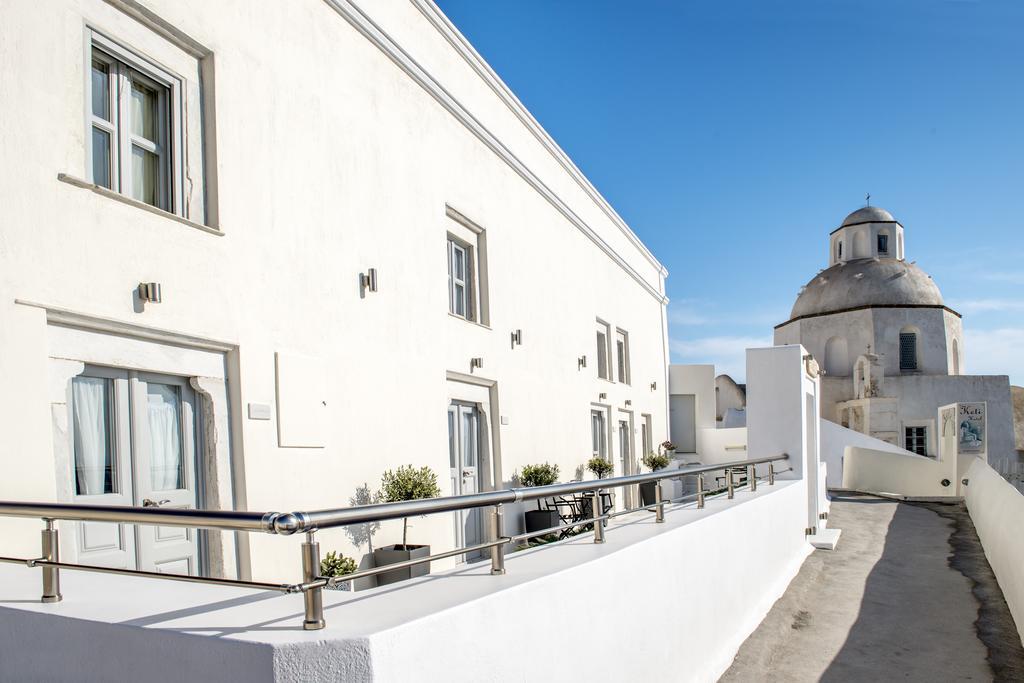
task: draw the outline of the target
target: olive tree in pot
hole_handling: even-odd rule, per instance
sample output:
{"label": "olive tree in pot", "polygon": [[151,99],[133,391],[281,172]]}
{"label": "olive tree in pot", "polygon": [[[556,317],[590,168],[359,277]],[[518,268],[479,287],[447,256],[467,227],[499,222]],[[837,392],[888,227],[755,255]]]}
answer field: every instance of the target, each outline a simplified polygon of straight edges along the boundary
{"label": "olive tree in pot", "polygon": [[[648,452],[641,460],[642,464],[653,472],[665,469],[670,463],[670,459],[667,454]],[[641,501],[642,506],[653,505],[656,501],[656,492],[655,487],[660,485],[660,482],[647,482],[639,485]]]}
{"label": "olive tree in pot", "polygon": [[[415,468],[411,465],[405,465],[394,471],[388,470],[382,475],[382,487],[378,495],[380,502],[396,502],[438,497],[440,493],[437,475],[428,467]],[[380,567],[430,555],[430,545],[409,545],[407,537],[408,525],[408,518],[403,518],[403,530],[402,543],[375,549],[373,554],[375,566]],[[430,573],[428,562],[379,574],[377,578],[378,585],[389,584]]]}
{"label": "olive tree in pot", "polygon": [[[559,475],[559,466],[546,463],[527,465],[523,466],[522,471],[515,476],[521,486],[532,487],[544,486],[556,483]],[[525,515],[525,528],[527,533],[555,527],[559,525],[560,521],[557,510],[546,510],[541,508],[541,500],[537,499],[537,510],[526,510]]]}

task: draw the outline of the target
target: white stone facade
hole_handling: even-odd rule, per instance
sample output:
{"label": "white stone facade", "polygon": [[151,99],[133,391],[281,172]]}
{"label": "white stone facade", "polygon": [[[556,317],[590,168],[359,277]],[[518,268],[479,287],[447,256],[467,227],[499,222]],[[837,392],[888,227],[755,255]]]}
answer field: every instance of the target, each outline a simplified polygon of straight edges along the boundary
{"label": "white stone facade", "polygon": [[[117,401],[165,377],[178,382],[194,411],[195,455],[184,471],[199,506],[281,511],[345,506],[378,488],[382,472],[407,463],[430,466],[439,476],[442,493],[451,493],[460,468],[451,468],[446,413],[454,401],[477,412],[480,440],[473,487],[505,487],[524,463],[557,462],[566,481],[592,456],[594,412],[603,416],[604,449],[619,473],[634,466],[643,446],[667,438],[666,271],[436,7],[427,0],[362,3],[361,9],[341,0],[270,2],[175,0],[57,0],[0,3],[1,142],[8,162],[0,171],[0,378],[0,429],[5,435],[0,499],[85,501],[76,493],[73,378],[110,371]],[[160,140],[169,156],[160,168],[159,208],[96,185],[97,114],[91,95],[90,50],[106,39],[127,73],[170,74]],[[274,579],[295,571],[298,546],[278,539],[210,534],[190,570]],[[75,524],[61,524],[65,559],[107,550],[110,561],[134,566],[132,529],[97,529],[92,543]],[[133,459],[138,442],[125,430],[120,489],[99,498],[134,505],[150,482]],[[471,315],[453,314],[450,239],[468,248]],[[437,516],[412,521],[411,539],[445,551],[457,541],[452,518]],[[0,521],[9,554],[38,554],[38,521]],[[334,531],[320,533],[322,546],[369,562],[367,538]],[[373,548],[401,541],[397,521],[375,531]],[[160,283],[161,303],[141,301],[137,284]],[[123,187],[146,193],[147,184],[124,167]],[[603,352],[595,344],[595,324],[608,332]]]}

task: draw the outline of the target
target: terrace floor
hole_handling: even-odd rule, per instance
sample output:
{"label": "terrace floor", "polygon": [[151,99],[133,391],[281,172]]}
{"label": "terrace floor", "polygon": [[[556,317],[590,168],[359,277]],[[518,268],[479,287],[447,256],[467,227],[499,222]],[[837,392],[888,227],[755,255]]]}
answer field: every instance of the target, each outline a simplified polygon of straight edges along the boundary
{"label": "terrace floor", "polygon": [[721,681],[964,681],[1024,681],[1024,648],[969,517],[962,504],[909,504],[871,496],[841,495],[832,499],[829,525],[844,530],[836,551],[817,551],[808,558],[786,592],[743,646]]}

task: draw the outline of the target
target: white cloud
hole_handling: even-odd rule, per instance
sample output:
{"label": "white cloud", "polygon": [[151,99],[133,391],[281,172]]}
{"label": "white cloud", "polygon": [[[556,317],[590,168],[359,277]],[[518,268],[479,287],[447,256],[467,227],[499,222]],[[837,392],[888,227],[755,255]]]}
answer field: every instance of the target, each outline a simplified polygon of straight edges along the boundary
{"label": "white cloud", "polygon": [[716,374],[728,374],[739,383],[745,382],[745,349],[750,348],[771,346],[773,341],[768,337],[742,336],[713,336],[691,339],[670,339],[670,347],[673,362],[692,364],[704,364],[713,363],[716,367]]}
{"label": "white cloud", "polygon": [[1003,328],[990,330],[965,329],[965,370],[967,374],[1002,375],[1009,375],[1012,384],[1024,385],[1024,328]]}
{"label": "white cloud", "polygon": [[952,300],[949,305],[959,312],[966,314],[971,314],[989,312],[1024,312],[1024,300],[1006,299],[975,299],[971,300]]}
{"label": "white cloud", "polygon": [[762,326],[771,327],[787,318],[786,311],[774,310],[769,307],[761,307],[753,311],[735,311],[706,300],[683,299],[676,301],[672,301],[669,306],[668,319],[670,324],[678,326],[739,325]]}
{"label": "white cloud", "polygon": [[987,280],[999,282],[1004,282],[1014,284],[1024,284],[1024,272],[1018,271],[1003,272],[997,271],[993,271],[989,272],[983,272],[982,277]]}

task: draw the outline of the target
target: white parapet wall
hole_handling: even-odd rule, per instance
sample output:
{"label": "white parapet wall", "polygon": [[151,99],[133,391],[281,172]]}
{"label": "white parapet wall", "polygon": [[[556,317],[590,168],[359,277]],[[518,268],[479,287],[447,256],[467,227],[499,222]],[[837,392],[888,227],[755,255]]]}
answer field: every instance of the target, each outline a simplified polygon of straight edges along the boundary
{"label": "white parapet wall", "polygon": [[218,586],[202,586],[116,576],[63,572],[63,603],[37,604],[41,570],[0,564],[4,603],[0,601],[0,680],[94,681],[107,680],[197,680],[398,682],[403,681],[644,680],[713,681],[727,669],[739,647],[783,593],[811,550],[804,536],[807,501],[803,481],[779,480],[775,485],[739,490],[735,499],[711,498],[703,510],[691,503],[670,508],[662,525],[648,513],[635,513],[608,528],[606,544],[596,545],[589,533],[558,544],[510,554],[505,576],[490,576],[487,562],[363,592],[325,592],[327,628],[312,633],[301,630],[301,598]]}
{"label": "white parapet wall", "polygon": [[821,459],[828,466],[827,485],[830,489],[842,486],[844,454],[847,447],[857,447],[879,451],[902,454],[912,454],[904,449],[881,440],[844,427],[827,419],[820,419]]}
{"label": "white parapet wall", "polygon": [[1021,524],[1024,519],[1024,496],[981,459],[975,459],[969,467],[966,474],[967,483],[963,488],[965,502],[983,547],[987,559],[993,570],[1016,624],[1022,643],[1024,643],[1024,537],[1021,533]]}
{"label": "white parapet wall", "polygon": [[957,462],[951,458],[938,460],[909,453],[899,453],[856,447],[846,447],[842,480],[843,488],[875,493],[881,493],[912,497],[958,496],[958,488],[956,484]]}

